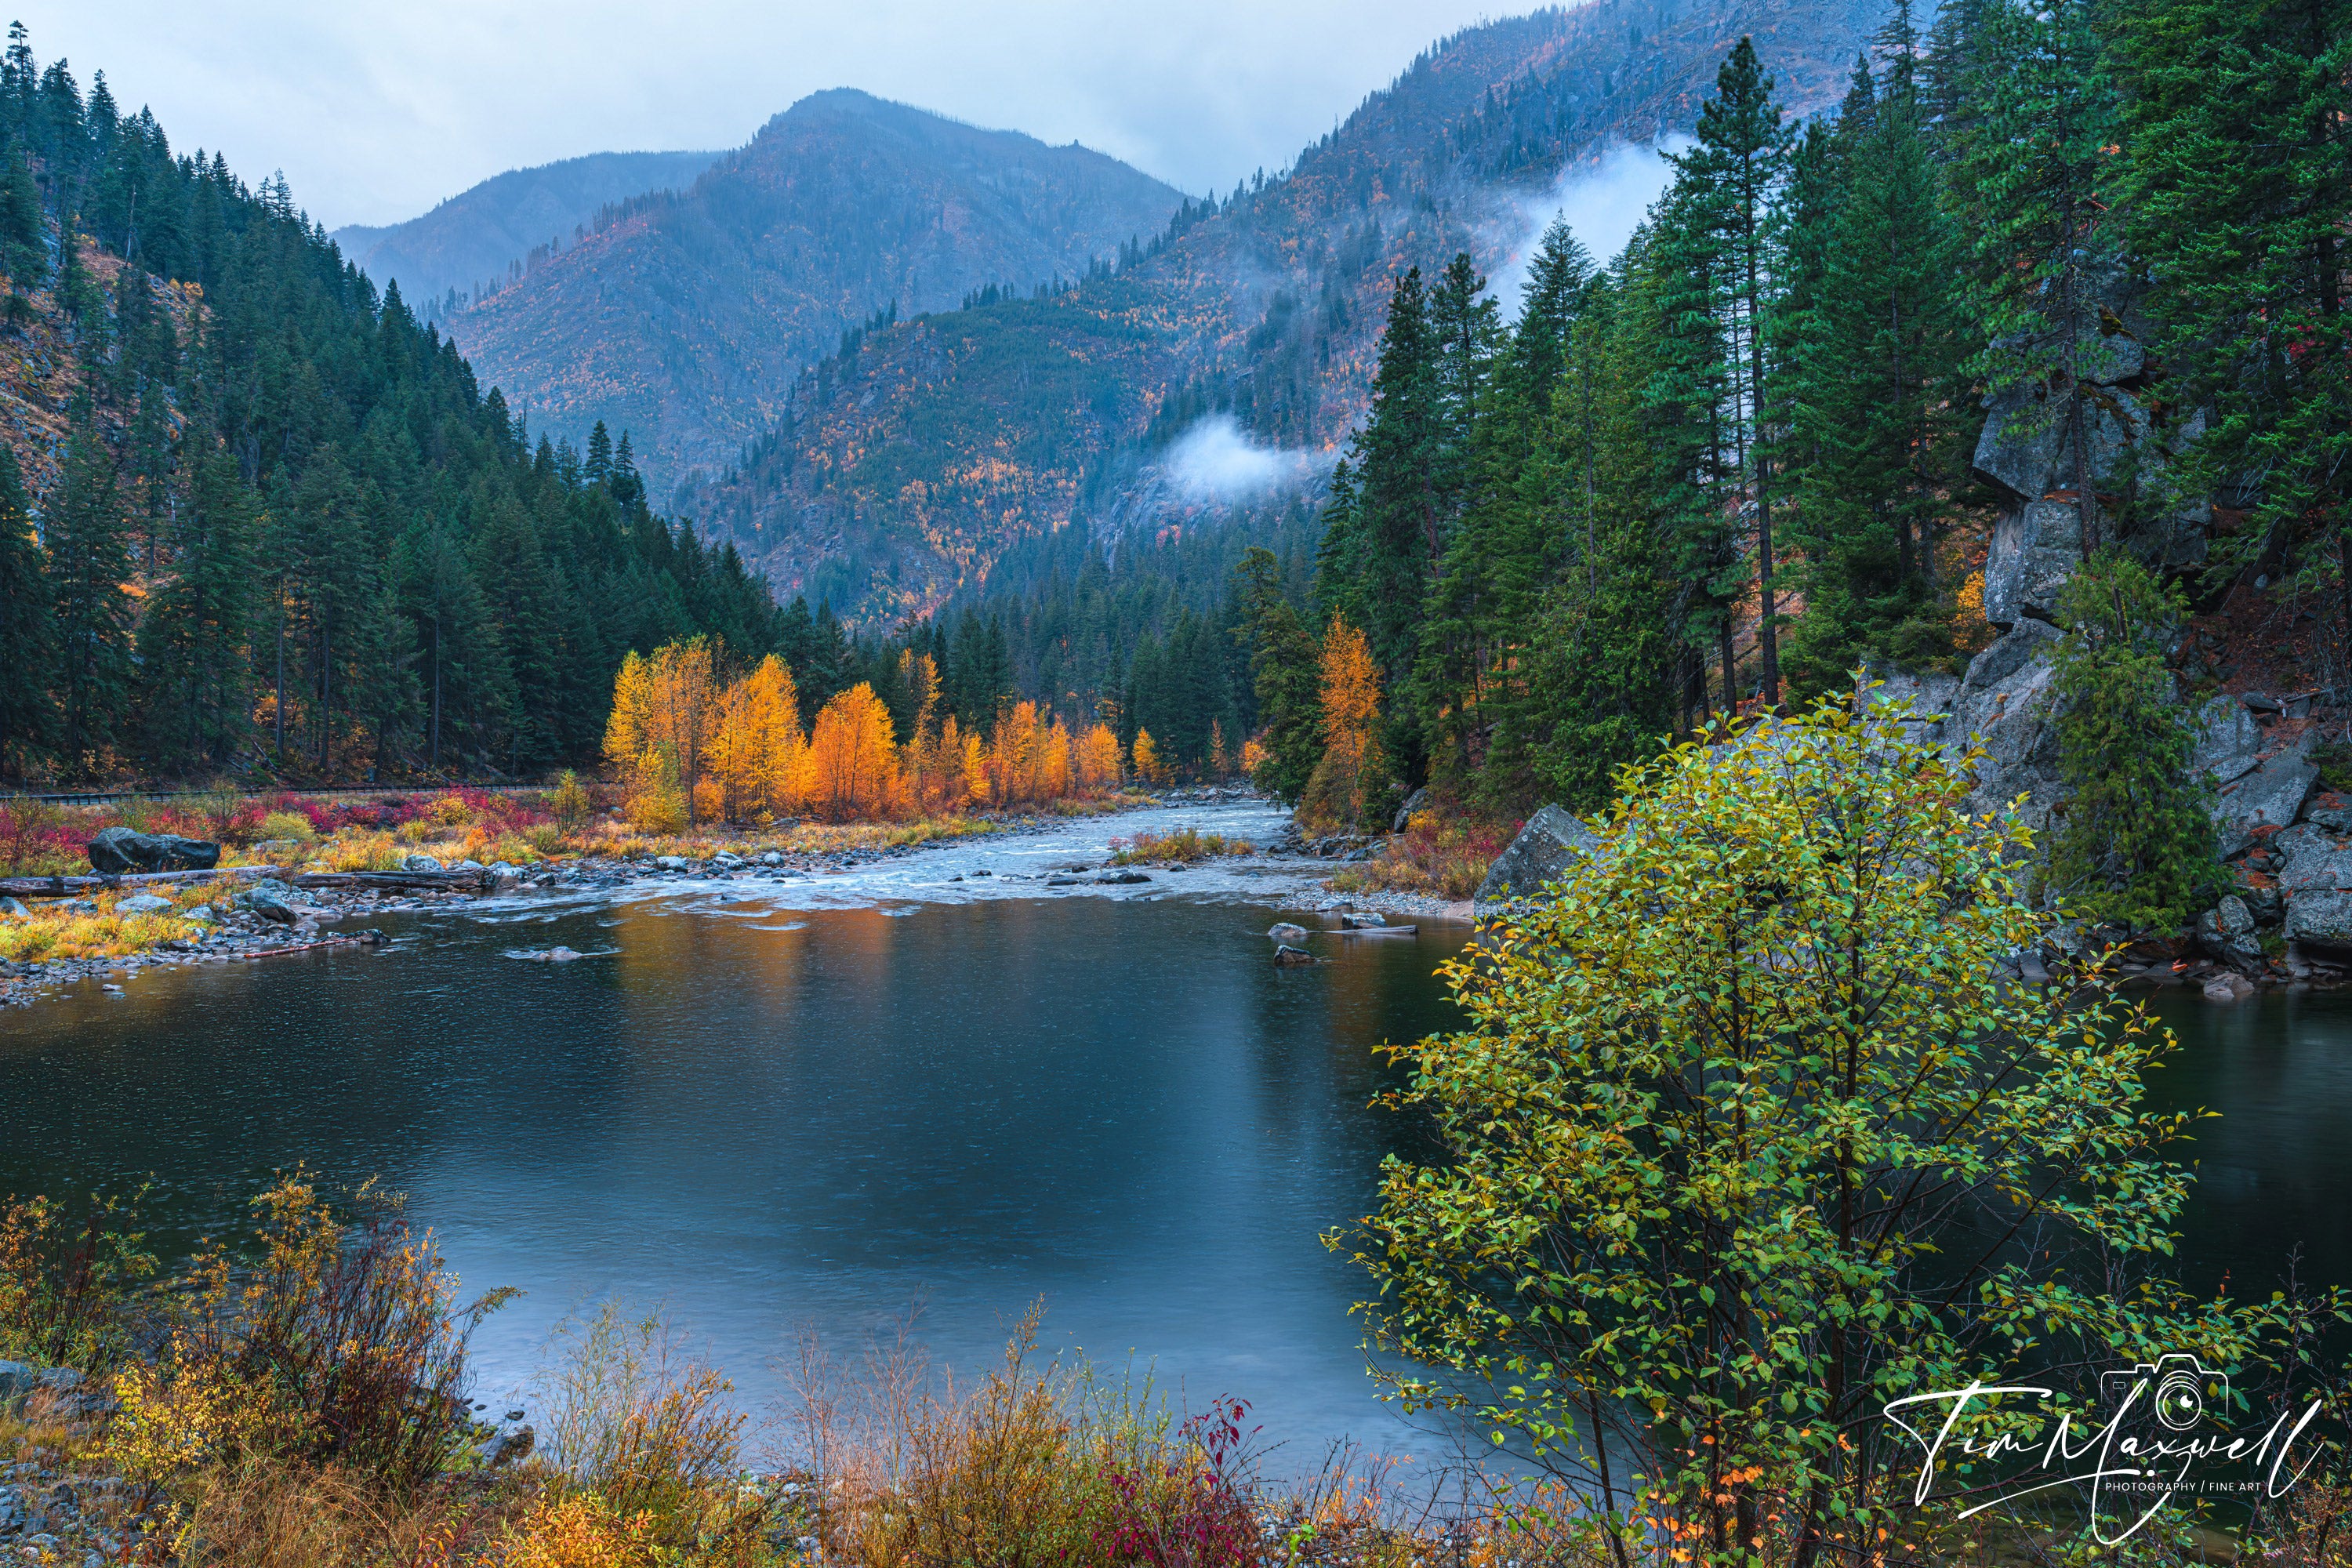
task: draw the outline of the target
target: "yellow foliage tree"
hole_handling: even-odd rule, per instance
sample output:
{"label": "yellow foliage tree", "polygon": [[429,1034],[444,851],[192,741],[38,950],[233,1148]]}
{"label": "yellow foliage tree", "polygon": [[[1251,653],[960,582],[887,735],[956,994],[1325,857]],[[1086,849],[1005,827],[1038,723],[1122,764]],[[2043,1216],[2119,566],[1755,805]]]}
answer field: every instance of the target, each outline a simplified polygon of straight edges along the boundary
{"label": "yellow foliage tree", "polygon": [[618,672],[605,742],[607,759],[635,782],[646,776],[646,759],[657,753],[668,758],[667,773],[688,806],[698,800],[723,702],[714,679],[712,649],[707,638],[698,637],[688,641],[666,644],[649,658],[631,651]]}
{"label": "yellow foliage tree", "polygon": [[768,820],[803,809],[808,795],[810,754],[800,723],[797,693],[789,669],[779,658],[772,654],[727,690],[711,750],[711,771],[724,790],[724,811],[733,820]]}
{"label": "yellow foliage tree", "polygon": [[1138,777],[1147,783],[1157,784],[1163,782],[1168,774],[1167,767],[1160,758],[1157,744],[1147,729],[1139,728],[1132,750],[1132,770]]}
{"label": "yellow foliage tree", "polygon": [[896,810],[901,797],[901,784],[892,723],[887,710],[867,683],[861,682],[830,700],[817,716],[811,742],[811,807],[834,822],[885,815]]}
{"label": "yellow foliage tree", "polygon": [[1077,742],[1076,760],[1076,787],[1087,793],[1105,792],[1116,788],[1120,781],[1119,746],[1115,733],[1108,725],[1098,721],[1087,730]]}
{"label": "yellow foliage tree", "polygon": [[1213,718],[1211,723],[1210,769],[1213,778],[1222,780],[1229,775],[1231,760],[1228,754],[1221,722]]}
{"label": "yellow foliage tree", "polygon": [[1325,740],[1324,753],[1303,792],[1298,816],[1309,825],[1325,828],[1355,827],[1363,820],[1370,795],[1379,788],[1386,768],[1376,733],[1381,696],[1379,675],[1363,633],[1335,614],[1323,639],[1319,660],[1320,697]]}

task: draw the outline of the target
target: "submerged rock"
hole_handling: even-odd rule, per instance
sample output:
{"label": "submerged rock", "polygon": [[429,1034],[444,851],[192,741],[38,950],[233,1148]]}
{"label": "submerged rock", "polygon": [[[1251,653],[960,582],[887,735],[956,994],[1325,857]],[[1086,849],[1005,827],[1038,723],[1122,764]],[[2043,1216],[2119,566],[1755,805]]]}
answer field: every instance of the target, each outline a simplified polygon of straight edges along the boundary
{"label": "submerged rock", "polygon": [[1285,943],[1278,943],[1274,951],[1273,961],[1277,967],[1296,966],[1314,963],[1316,960],[1312,954],[1302,949]]}
{"label": "submerged rock", "polygon": [[167,835],[149,835],[126,827],[114,827],[101,830],[88,843],[88,855],[93,869],[105,876],[178,869],[211,869],[217,865],[221,847],[217,843]]}
{"label": "submerged rock", "polygon": [[1297,924],[1285,921],[1277,923],[1268,929],[1266,935],[1277,943],[1294,943],[1307,941],[1310,934],[1307,929]]}
{"label": "submerged rock", "polygon": [[1475,897],[1475,912],[1485,914],[1508,899],[1535,896],[1545,883],[1558,880],[1598,850],[1602,840],[1580,820],[1558,805],[1547,805],[1534,815],[1490,868]]}

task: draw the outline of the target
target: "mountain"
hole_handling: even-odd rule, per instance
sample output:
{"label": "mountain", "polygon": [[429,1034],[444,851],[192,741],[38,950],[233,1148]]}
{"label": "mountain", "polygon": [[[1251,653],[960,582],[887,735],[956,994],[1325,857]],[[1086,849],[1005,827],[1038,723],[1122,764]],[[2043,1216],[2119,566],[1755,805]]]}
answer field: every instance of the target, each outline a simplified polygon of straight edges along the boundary
{"label": "mountain", "polygon": [[1171,485],[1164,457],[1210,413],[1232,416],[1246,459],[1321,470],[1365,409],[1387,295],[1406,267],[1431,272],[1465,249],[1489,273],[1509,266],[1550,212],[1561,184],[1629,142],[1644,146],[1693,125],[1724,58],[1743,35],[1753,35],[1788,106],[1802,113],[1833,105],[1886,7],[1883,0],[1596,0],[1466,29],[1432,48],[1276,179],[1181,211],[1150,245],[1066,293],[1009,300],[894,324],[804,376],[775,425],[721,477],[681,490],[677,503],[715,538],[729,538],[786,595],[802,591],[862,618],[920,613],[978,588],[1007,548],[1072,525],[1160,531],[1204,510],[1200,486]]}
{"label": "mountain", "polygon": [[449,314],[462,302],[446,298],[452,289],[466,297],[494,292],[545,254],[569,244],[606,206],[651,191],[688,185],[721,154],[709,152],[599,153],[501,174],[443,202],[421,216],[392,226],[347,226],[331,236],[342,251],[381,285],[396,280],[409,303],[430,317]]}
{"label": "mountain", "polygon": [[1166,225],[1183,199],[1177,191],[1109,157],[1075,144],[1053,148],[1023,134],[981,129],[849,89],[804,98],[686,189],[627,202],[577,244],[446,324],[486,384],[498,384],[539,427],[579,438],[595,420],[633,433],[635,452],[656,483],[727,461],[777,418],[795,375],[874,318],[951,309],[971,293],[1075,279]]}

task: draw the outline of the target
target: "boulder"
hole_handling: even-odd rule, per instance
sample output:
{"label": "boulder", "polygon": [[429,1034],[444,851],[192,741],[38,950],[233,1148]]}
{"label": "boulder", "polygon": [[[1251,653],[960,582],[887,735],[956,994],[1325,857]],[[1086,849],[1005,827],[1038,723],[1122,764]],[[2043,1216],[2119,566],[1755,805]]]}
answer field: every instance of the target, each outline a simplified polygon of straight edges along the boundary
{"label": "boulder", "polygon": [[1277,967],[1286,967],[1310,964],[1316,962],[1312,954],[1302,949],[1280,942],[1275,949],[1273,962]]}
{"label": "boulder", "polygon": [[656,857],[653,863],[660,870],[671,872],[682,872],[689,868],[689,862],[684,858],[672,855]]}
{"label": "boulder", "polygon": [[2201,989],[2206,1000],[2218,1003],[2237,1003],[2251,999],[2256,993],[2256,988],[2245,976],[2231,972],[2208,981]]}
{"label": "boulder", "polygon": [[2301,820],[2336,834],[2352,832],[2352,803],[2335,791],[2322,791],[2311,796],[2301,815]]}
{"label": "boulder", "polygon": [[1998,518],[1984,568],[1983,600],[1985,618],[1995,626],[2011,626],[2029,618],[2045,621],[2054,620],[2058,593],[2082,563],[2081,525],[2078,509],[2073,503],[2035,500]]}
{"label": "boulder", "polygon": [[239,899],[258,918],[278,924],[291,925],[297,922],[306,911],[292,900],[281,883],[264,879]]}
{"label": "boulder", "polygon": [[20,900],[13,897],[0,897],[0,916],[22,919],[30,917],[32,912],[29,907]]}
{"label": "boulder", "polygon": [[2244,703],[2223,693],[2208,699],[2191,713],[2198,735],[2189,768],[2192,776],[2200,772],[2210,772],[2219,784],[2229,784],[2254,769],[2259,763],[2265,737]]}
{"label": "boulder", "polygon": [[438,873],[444,869],[440,861],[433,857],[421,854],[408,854],[402,858],[400,868],[404,871],[418,873]]}
{"label": "boulder", "polygon": [[1424,785],[1413,791],[1399,809],[1392,821],[1391,833],[1402,833],[1405,831],[1412,817],[1426,805],[1431,795],[1430,786]]}
{"label": "boulder", "polygon": [[1536,813],[1491,867],[1475,896],[1475,908],[1482,914],[1510,898],[1523,898],[1536,895],[1544,884],[1559,880],[1601,847],[1601,839],[1576,817],[1558,805],[1547,805]]}
{"label": "boulder", "polygon": [[2290,942],[2334,948],[2352,948],[2352,890],[2310,890],[2291,895],[2286,899],[2284,934]]}
{"label": "boulder", "polygon": [[2233,858],[2252,844],[2254,829],[2266,826],[2285,826],[2294,822],[2317,777],[2318,768],[2310,754],[2310,736],[2260,762],[2256,767],[2220,790],[2211,810],[2219,833],[2218,853],[2223,859]]}
{"label": "boulder", "polygon": [[76,1369],[39,1365],[17,1361],[0,1361],[0,1402],[20,1397],[39,1389],[48,1389],[62,1394],[69,1394],[79,1388],[84,1375]]}
{"label": "boulder", "polygon": [[2257,969],[2263,963],[2264,956],[2253,916],[2243,900],[2233,895],[2224,897],[2214,910],[2206,911],[2198,921],[2199,944],[2210,957],[2238,969]]}
{"label": "boulder", "polygon": [[1149,874],[1132,869],[1119,869],[1104,873],[1094,879],[1097,885],[1129,885],[1148,883],[1153,879]]}
{"label": "boulder", "polygon": [[1356,930],[1384,928],[1387,924],[1384,915],[1375,912],[1344,913],[1340,916],[1342,929]]}
{"label": "boulder", "polygon": [[1307,941],[1310,933],[1306,928],[1292,922],[1280,922],[1269,928],[1265,934],[1278,944],[1290,944]]}
{"label": "boulder", "polygon": [[119,900],[114,908],[118,914],[135,915],[164,913],[174,907],[172,900],[151,894],[140,894]]}
{"label": "boulder", "polygon": [[215,922],[217,917],[210,903],[195,905],[184,911],[182,918],[190,922],[208,924]]}
{"label": "boulder", "polygon": [[92,868],[104,876],[179,869],[211,869],[218,864],[220,848],[217,843],[166,835],[142,834],[126,826],[104,829],[89,841],[88,853]]}

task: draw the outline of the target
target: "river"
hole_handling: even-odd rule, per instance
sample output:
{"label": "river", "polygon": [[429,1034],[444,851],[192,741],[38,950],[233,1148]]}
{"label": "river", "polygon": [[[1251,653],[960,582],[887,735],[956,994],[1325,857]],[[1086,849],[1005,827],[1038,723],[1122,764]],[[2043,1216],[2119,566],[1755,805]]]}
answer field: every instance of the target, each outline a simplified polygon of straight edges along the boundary
{"label": "river", "polygon": [[[1138,888],[1045,889],[1045,870],[1101,857],[1112,835],[1183,824],[1265,839],[1280,819],[1262,807],[1180,808],[958,842],[836,876],[646,886],[564,902],[516,901],[384,922],[393,946],[141,973],[117,996],[89,984],[0,1017],[0,1191],[75,1192],[154,1177],[158,1240],[173,1248],[222,1220],[273,1171],[303,1163],[332,1182],[376,1176],[406,1193],[470,1290],[504,1284],[525,1291],[476,1341],[482,1397],[518,1398],[560,1319],[610,1300],[664,1310],[762,1413],[779,1395],[795,1337],[813,1330],[844,1360],[919,1308],[916,1333],[942,1364],[984,1364],[1027,1306],[1043,1301],[1047,1347],[1145,1367],[1177,1401],[1245,1397],[1269,1437],[1311,1454],[1334,1436],[1438,1458],[1448,1440],[1376,1401],[1348,1308],[1364,1281],[1318,1237],[1365,1211],[1383,1152],[1410,1145],[1410,1125],[1368,1104],[1392,1079],[1374,1047],[1448,1026],[1452,1010],[1433,972],[1468,929],[1423,921],[1417,939],[1317,940],[1330,963],[1278,971],[1268,963],[1273,903],[1311,871],[1241,863],[1167,874]],[[2231,1009],[2176,994],[2163,1004],[2186,1048],[2158,1079],[2160,1100],[2223,1111],[2198,1133],[2205,1176],[2183,1253],[2191,1278],[2266,1289],[2299,1245],[2306,1280],[2352,1283],[2341,1197],[2352,1183],[2352,1002],[2273,994]],[[516,963],[506,952],[563,943],[591,955],[570,965]]]}

